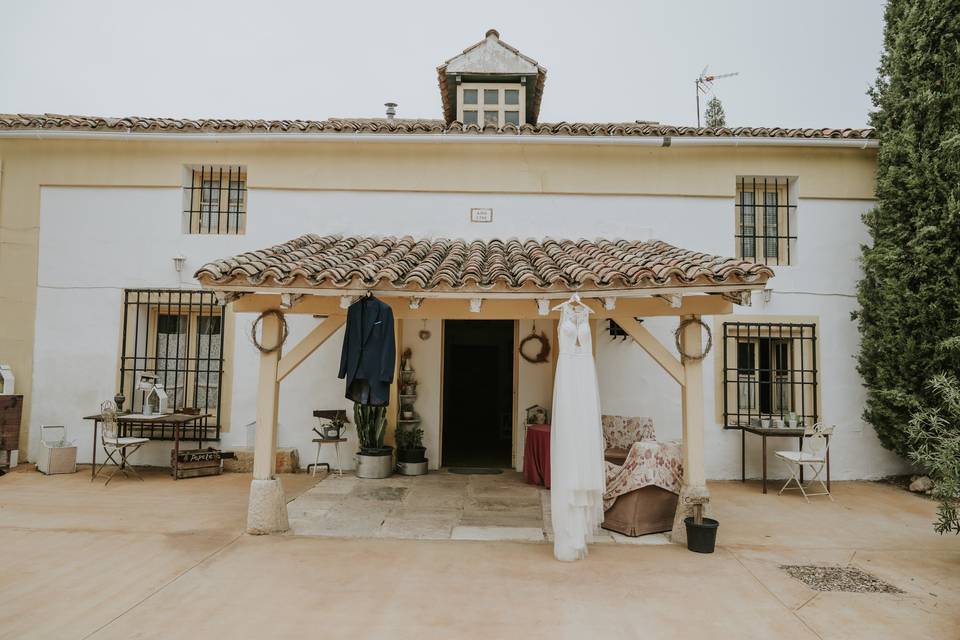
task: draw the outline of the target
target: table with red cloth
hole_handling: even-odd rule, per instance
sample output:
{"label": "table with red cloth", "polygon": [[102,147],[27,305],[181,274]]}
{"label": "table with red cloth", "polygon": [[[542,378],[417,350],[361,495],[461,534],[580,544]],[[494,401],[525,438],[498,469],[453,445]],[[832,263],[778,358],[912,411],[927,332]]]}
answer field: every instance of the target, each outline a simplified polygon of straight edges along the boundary
{"label": "table with red cloth", "polygon": [[542,485],[549,489],[551,477],[550,456],[550,424],[531,424],[527,426],[523,463],[523,472],[525,481],[530,484]]}

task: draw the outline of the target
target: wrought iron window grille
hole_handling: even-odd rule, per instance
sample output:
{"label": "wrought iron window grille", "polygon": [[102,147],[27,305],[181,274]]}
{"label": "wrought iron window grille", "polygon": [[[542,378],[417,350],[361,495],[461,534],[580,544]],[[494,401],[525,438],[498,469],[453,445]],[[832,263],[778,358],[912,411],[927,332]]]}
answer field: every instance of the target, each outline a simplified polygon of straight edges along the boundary
{"label": "wrought iron window grille", "polygon": [[[126,399],[125,408],[137,414],[143,410],[144,393],[136,388],[138,374],[154,373],[167,394],[169,406],[175,410],[196,409],[211,416],[180,427],[182,440],[216,441],[220,439],[224,364],[224,306],[218,303],[215,292],[168,289],[128,289],[123,292],[123,316],[121,354],[119,372],[120,388]],[[159,440],[174,440],[174,426],[166,424],[145,423],[123,426],[125,436],[136,436]]]}
{"label": "wrought iron window grille", "polygon": [[724,427],[731,428],[750,426],[762,426],[765,420],[783,420],[786,427],[792,415],[796,420],[796,427],[811,426],[819,421],[819,387],[816,324],[785,323],[726,322],[723,325],[722,370]]}
{"label": "wrought iron window grille", "polygon": [[204,165],[187,168],[186,184],[184,188],[184,207],[183,216],[184,232],[190,234],[245,234],[247,199],[247,176],[245,168],[240,166],[214,166]]}
{"label": "wrought iron window grille", "polygon": [[775,177],[753,178],[739,177],[737,183],[735,207],[736,219],[735,231],[736,255],[742,259],[769,265],[790,265],[794,257],[796,236],[796,205],[792,203],[791,185],[788,178]]}

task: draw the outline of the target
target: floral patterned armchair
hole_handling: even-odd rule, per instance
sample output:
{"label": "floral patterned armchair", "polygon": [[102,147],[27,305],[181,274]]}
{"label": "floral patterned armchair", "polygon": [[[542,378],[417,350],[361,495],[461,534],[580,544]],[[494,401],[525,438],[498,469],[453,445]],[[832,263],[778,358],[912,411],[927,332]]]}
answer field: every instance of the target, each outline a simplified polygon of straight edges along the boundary
{"label": "floral patterned armchair", "polygon": [[633,443],[643,441],[656,442],[656,437],[652,417],[632,417],[608,415],[602,415],[601,420],[604,439],[605,460],[619,465],[623,464]]}
{"label": "floral patterned armchair", "polygon": [[683,476],[681,443],[677,442],[657,442],[652,417],[604,416],[602,420],[605,448],[606,487],[604,497],[605,517],[601,527],[629,536],[635,536],[671,530]]}

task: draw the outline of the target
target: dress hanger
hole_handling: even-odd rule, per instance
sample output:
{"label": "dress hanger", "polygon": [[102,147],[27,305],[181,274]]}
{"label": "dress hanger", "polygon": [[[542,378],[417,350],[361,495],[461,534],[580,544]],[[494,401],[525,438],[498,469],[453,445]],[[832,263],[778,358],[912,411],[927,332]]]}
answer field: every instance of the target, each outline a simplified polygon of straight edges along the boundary
{"label": "dress hanger", "polygon": [[580,297],[578,293],[574,293],[568,300],[552,308],[553,311],[558,310],[564,307],[574,303],[579,305],[588,311],[588,313],[593,313],[593,310],[582,302]]}

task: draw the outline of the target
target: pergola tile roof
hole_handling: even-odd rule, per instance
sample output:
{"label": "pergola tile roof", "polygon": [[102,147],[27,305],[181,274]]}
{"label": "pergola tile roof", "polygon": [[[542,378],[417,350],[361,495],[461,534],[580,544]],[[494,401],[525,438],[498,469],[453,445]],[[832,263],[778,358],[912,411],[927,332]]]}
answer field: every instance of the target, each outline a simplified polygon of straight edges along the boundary
{"label": "pergola tile roof", "polygon": [[112,118],[91,116],[46,114],[0,114],[0,132],[11,130],[38,131],[142,133],[231,133],[340,134],[441,135],[615,137],[699,137],[837,139],[867,140],[876,138],[875,130],[871,128],[699,127],[678,126],[646,122],[567,122],[496,126],[465,125],[455,121],[449,124],[440,119],[334,118],[323,120],[197,119],[137,117]]}
{"label": "pergola tile roof", "polygon": [[588,289],[655,289],[681,286],[758,285],[774,275],[766,265],[681,249],[660,241],[594,240],[465,240],[397,238],[393,237],[321,236],[309,234],[276,246],[210,262],[202,266],[194,275],[202,284],[247,287],[368,288],[382,290],[429,291],[480,291],[492,289],[558,291]]}

